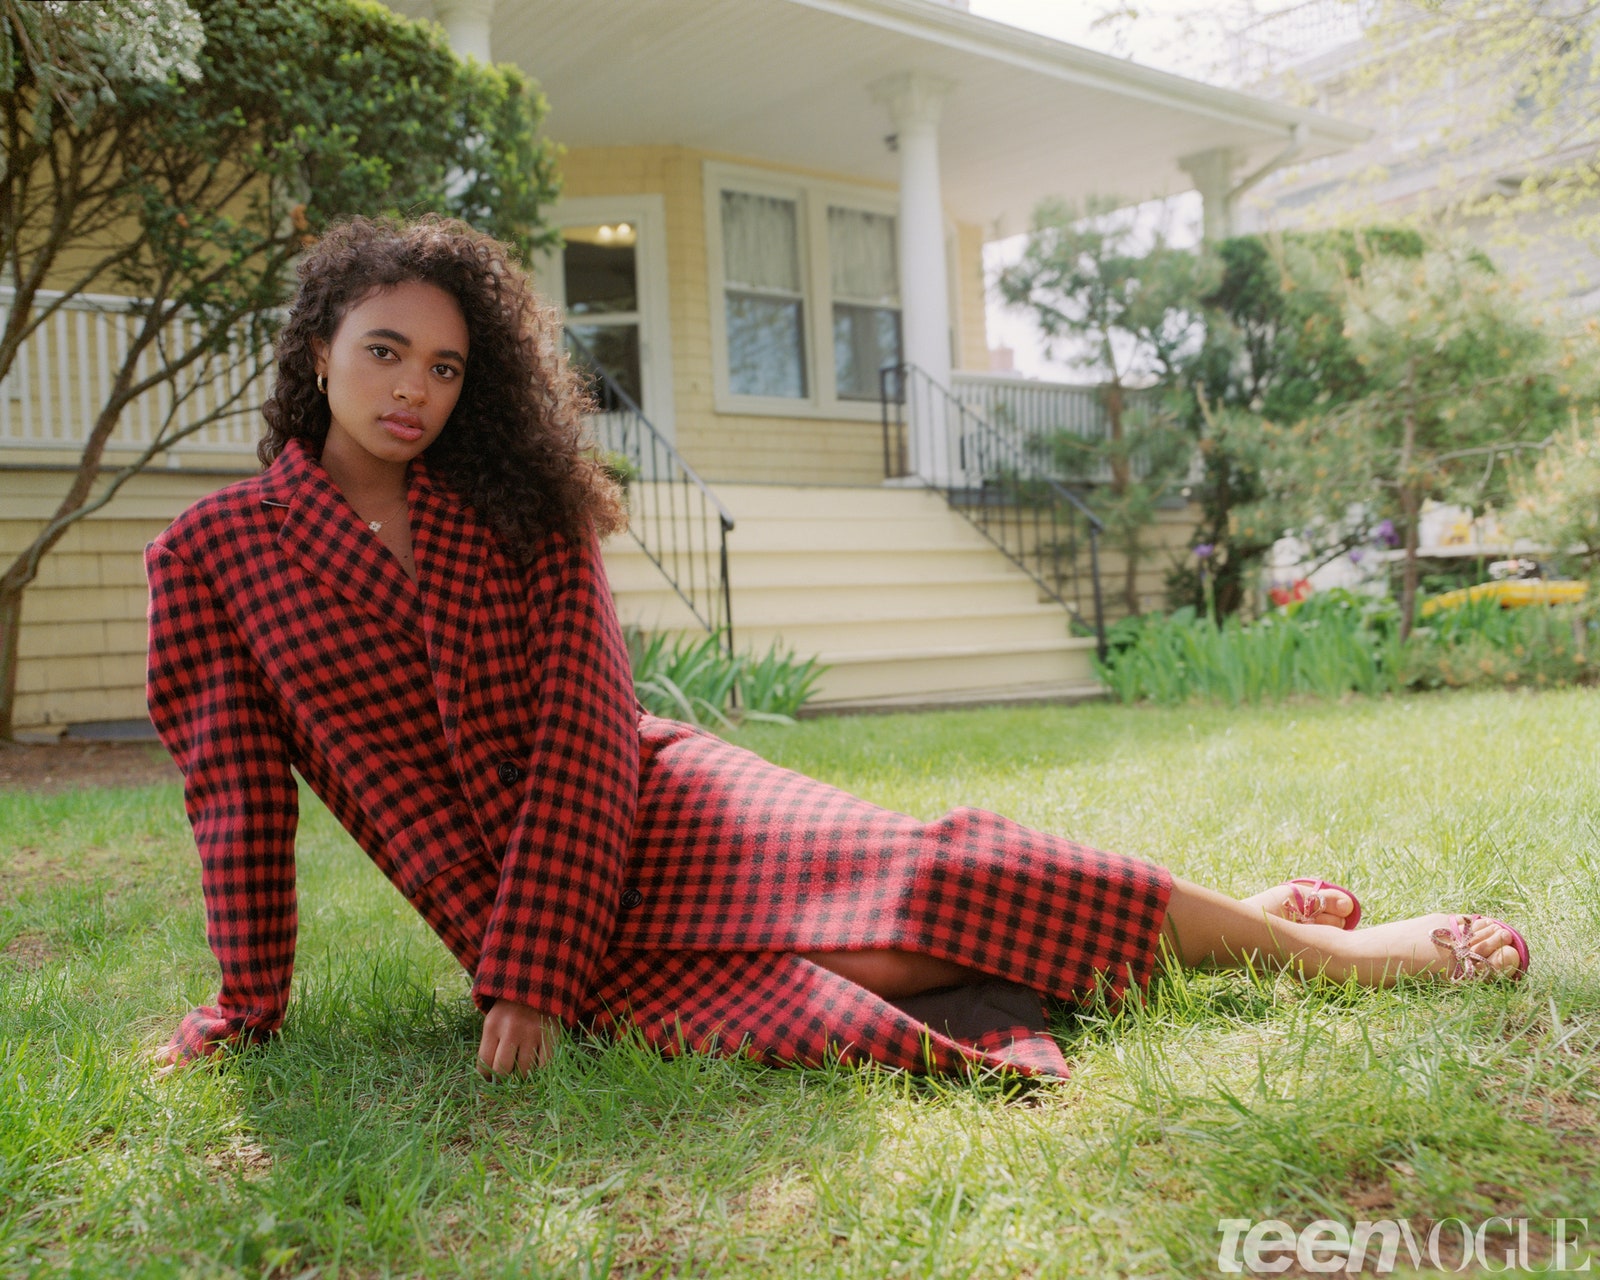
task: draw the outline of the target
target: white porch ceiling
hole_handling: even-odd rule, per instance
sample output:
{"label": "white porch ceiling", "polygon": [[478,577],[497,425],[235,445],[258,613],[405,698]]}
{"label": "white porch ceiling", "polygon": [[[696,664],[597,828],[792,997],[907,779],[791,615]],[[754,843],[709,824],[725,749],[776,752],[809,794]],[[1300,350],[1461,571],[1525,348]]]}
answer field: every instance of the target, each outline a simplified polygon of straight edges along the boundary
{"label": "white porch ceiling", "polygon": [[[569,147],[677,145],[896,185],[899,163],[884,141],[894,131],[885,107],[872,99],[870,84],[901,71],[929,72],[956,82],[946,102],[940,132],[942,182],[949,212],[995,236],[1021,231],[1040,198],[1109,195],[1135,201],[1194,188],[1179,158],[1219,147],[1235,148],[1243,176],[1285,148],[1295,123],[1307,131],[1297,162],[1336,152],[1366,137],[1369,131],[1311,112],[1216,88],[1009,27],[932,0],[497,0],[490,34],[494,58],[516,63],[537,78],[552,104],[546,132]],[[431,0],[389,0],[393,8],[411,17],[434,17]]]}

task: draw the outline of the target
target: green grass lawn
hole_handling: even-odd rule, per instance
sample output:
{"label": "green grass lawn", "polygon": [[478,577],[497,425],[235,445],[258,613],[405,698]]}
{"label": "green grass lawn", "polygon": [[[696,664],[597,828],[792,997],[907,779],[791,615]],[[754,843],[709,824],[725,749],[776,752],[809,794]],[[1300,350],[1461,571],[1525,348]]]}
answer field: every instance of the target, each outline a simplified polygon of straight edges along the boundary
{"label": "green grass lawn", "polygon": [[1140,1007],[1060,1025],[1074,1078],[1018,1092],[989,1082],[920,1081],[869,1070],[785,1071],[699,1058],[664,1061],[632,1045],[569,1044],[537,1078],[490,1086],[471,1071],[478,1026],[463,973],[318,805],[308,800],[301,838],[301,940],[294,1001],[282,1040],[211,1069],[154,1079],[146,1059],[186,1008],[214,994],[192,850],[176,787],[0,799],[0,1275],[479,1276],[1201,1276],[1217,1271],[1218,1219],[1408,1219],[1419,1233],[1443,1218],[1532,1217],[1536,1256],[1546,1219],[1589,1216],[1600,1247],[1600,1000],[1595,957],[1600,941],[1600,692],[1539,695],[1471,694],[1244,711],[1086,707],[820,721],[744,731],[747,746],[885,805],[929,817],[958,802],[992,808],[1051,831],[1164,862],[1182,875],[1244,893],[1294,874],[1321,874],[1356,888],[1375,922],[1439,907],[1505,915],[1529,936],[1535,967],[1524,984],[1363,992],[1270,978],[1197,974],[1159,978]]}

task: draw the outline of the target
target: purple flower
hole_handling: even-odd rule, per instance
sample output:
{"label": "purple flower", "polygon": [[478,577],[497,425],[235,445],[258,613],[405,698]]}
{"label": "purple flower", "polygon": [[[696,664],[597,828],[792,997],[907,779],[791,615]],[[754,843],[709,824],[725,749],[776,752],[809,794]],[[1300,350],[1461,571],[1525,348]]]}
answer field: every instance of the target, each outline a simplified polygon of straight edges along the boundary
{"label": "purple flower", "polygon": [[1348,553],[1349,559],[1352,564],[1360,564],[1365,557],[1365,552],[1360,548],[1354,548]]}
{"label": "purple flower", "polygon": [[1214,553],[1216,548],[1214,544],[1199,544],[1194,549],[1193,553],[1197,559],[1203,561],[1209,559]]}
{"label": "purple flower", "polygon": [[1389,519],[1384,519],[1377,524],[1372,531],[1374,543],[1393,549],[1399,545],[1399,539],[1393,521]]}

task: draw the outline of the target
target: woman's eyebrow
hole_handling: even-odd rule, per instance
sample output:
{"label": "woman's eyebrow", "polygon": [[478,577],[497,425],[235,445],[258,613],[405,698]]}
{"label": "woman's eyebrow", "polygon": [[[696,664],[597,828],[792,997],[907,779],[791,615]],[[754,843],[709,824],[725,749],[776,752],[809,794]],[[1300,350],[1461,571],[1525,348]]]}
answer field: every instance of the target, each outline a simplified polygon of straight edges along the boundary
{"label": "woman's eyebrow", "polygon": [[[412,344],[411,339],[402,333],[389,329],[378,328],[366,332],[365,337],[370,338],[382,338],[409,348]],[[435,355],[452,358],[464,364],[467,358],[464,354],[453,349],[440,349]]]}

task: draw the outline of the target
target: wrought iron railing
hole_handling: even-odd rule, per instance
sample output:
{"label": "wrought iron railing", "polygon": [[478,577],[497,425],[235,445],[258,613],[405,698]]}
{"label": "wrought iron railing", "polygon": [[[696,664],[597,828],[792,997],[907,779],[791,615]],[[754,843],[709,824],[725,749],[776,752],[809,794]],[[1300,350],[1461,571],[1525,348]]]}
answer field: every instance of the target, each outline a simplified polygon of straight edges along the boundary
{"label": "wrought iron railing", "polygon": [[706,631],[720,637],[725,652],[733,654],[733,627],[727,537],[735,526],[734,518],[712,490],[647,418],[637,403],[596,358],[591,349],[568,328],[563,335],[577,363],[587,376],[598,409],[591,419],[599,446],[612,454],[628,486],[629,533]]}
{"label": "wrought iron railing", "polygon": [[[942,492],[950,505],[1032,578],[1041,590],[1071,613],[1075,623],[1095,636],[1102,661],[1106,655],[1103,597],[1099,566],[1099,540],[1104,526],[1082,499],[1052,474],[1040,450],[1030,446],[1030,437],[1013,426],[1000,426],[957,397],[916,366],[907,364],[882,368],[880,382],[886,478],[914,477]],[[1087,553],[1087,575],[1080,563]]]}

